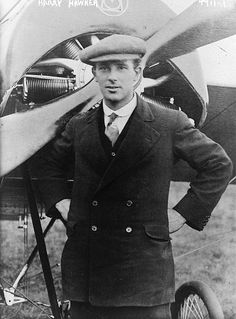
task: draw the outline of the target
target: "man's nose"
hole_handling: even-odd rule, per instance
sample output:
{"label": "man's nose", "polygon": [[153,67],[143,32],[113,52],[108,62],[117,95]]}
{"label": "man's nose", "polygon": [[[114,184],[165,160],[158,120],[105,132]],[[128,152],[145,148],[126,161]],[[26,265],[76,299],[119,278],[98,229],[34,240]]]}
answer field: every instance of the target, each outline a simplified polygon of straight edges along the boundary
{"label": "man's nose", "polygon": [[117,70],[115,68],[111,68],[108,76],[108,79],[112,81],[116,81],[117,79]]}

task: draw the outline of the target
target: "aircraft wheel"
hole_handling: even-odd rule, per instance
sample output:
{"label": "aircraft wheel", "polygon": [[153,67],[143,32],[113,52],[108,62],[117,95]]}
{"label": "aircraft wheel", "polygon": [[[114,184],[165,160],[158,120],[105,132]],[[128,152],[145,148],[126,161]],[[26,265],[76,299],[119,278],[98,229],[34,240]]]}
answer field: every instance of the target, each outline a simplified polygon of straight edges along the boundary
{"label": "aircraft wheel", "polygon": [[216,296],[210,287],[204,283],[200,281],[192,281],[185,283],[177,289],[175,296],[176,302],[172,306],[172,318],[175,319],[224,319],[222,309]]}

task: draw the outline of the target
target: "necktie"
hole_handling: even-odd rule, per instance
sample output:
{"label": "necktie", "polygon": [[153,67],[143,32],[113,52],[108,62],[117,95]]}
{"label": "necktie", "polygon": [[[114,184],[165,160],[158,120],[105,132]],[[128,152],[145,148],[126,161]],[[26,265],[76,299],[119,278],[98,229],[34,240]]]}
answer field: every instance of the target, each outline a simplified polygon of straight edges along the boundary
{"label": "necktie", "polygon": [[110,118],[106,128],[105,130],[105,134],[109,139],[111,142],[111,143],[113,147],[119,135],[119,131],[117,126],[114,123],[113,125],[114,120],[119,116],[113,112],[109,117]]}

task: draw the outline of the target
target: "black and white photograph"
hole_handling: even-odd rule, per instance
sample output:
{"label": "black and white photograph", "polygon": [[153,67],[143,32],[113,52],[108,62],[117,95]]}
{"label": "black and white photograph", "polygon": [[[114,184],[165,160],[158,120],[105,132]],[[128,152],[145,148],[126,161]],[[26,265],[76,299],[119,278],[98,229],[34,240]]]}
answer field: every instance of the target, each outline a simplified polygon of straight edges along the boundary
{"label": "black and white photograph", "polygon": [[236,60],[236,0],[0,0],[0,319],[236,319]]}

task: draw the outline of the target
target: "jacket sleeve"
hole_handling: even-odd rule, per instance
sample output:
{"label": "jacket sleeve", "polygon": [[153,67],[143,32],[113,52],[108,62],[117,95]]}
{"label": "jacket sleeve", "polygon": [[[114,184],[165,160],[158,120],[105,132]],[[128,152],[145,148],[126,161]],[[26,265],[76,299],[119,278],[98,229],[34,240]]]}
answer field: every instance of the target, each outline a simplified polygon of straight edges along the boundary
{"label": "jacket sleeve", "polygon": [[74,130],[73,119],[68,122],[68,123],[65,129],[58,138],[55,139],[51,148],[41,156],[38,171],[39,188],[43,202],[44,202],[46,210],[46,214],[51,217],[56,215],[57,213],[55,206],[56,203],[65,198],[70,198],[71,196],[70,191],[68,187],[68,183],[66,181],[67,177],[65,173],[67,169],[68,164],[74,161],[73,141],[74,137]]}
{"label": "jacket sleeve", "polygon": [[223,148],[193,126],[187,117],[183,112],[178,112],[178,118],[176,122],[176,127],[174,135],[174,153],[176,157],[187,161],[189,165],[197,171],[196,177],[191,181],[189,189],[187,193],[177,204],[174,208],[177,211],[186,219],[186,223],[191,227],[198,230],[202,230],[208,221],[212,212],[226,188],[232,173],[232,163]]}

